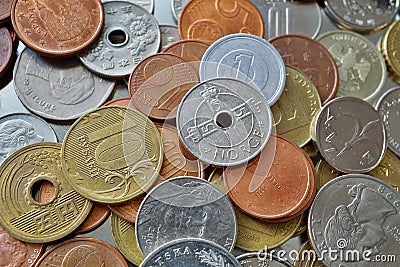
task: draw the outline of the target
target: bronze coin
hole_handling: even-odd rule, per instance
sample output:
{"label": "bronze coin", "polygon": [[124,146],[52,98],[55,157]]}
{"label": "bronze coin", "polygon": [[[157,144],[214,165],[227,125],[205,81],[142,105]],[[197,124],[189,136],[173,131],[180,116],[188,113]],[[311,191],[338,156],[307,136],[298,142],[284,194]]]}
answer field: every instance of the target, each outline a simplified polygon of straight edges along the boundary
{"label": "bronze coin", "polygon": [[75,55],[87,48],[95,41],[101,32],[104,21],[104,13],[103,6],[100,0],[61,0],[57,1],[49,0],[37,0],[33,1],[21,0],[14,0],[12,7],[11,18],[15,32],[25,45],[29,47],[33,50],[48,56],[66,57]]}
{"label": "bronze coin", "polygon": [[130,101],[131,103],[131,98],[129,97],[124,98],[114,99],[104,104],[103,106],[114,106],[129,107]]}
{"label": "bronze coin", "polygon": [[330,100],[334,98],[338,90],[339,84],[339,72],[335,60],[328,50],[320,43],[306,36],[293,34],[288,35],[284,35],[273,38],[269,40],[281,54],[285,63],[296,68],[305,74],[311,80],[318,90],[322,103],[325,104]]}
{"label": "bronze coin", "polygon": [[13,0],[0,0],[0,23],[7,21],[10,17],[10,13]]}
{"label": "bronze coin", "polygon": [[181,39],[196,39],[211,43],[224,36],[235,33],[247,33],[263,37],[264,33],[264,25],[262,17],[258,9],[249,0],[191,0],[182,11],[178,23],[178,28]]}
{"label": "bronze coin", "polygon": [[68,267],[72,266],[77,267],[99,267],[103,266],[122,267],[128,267],[128,264],[120,252],[112,246],[104,241],[93,238],[73,238],[75,239],[70,239],[58,244],[47,251],[38,261],[35,266],[40,267],[54,266],[61,267]]}
{"label": "bronze coin", "polygon": [[118,216],[123,219],[132,223],[135,223],[136,217],[140,206],[142,202],[145,197],[145,194],[142,195],[136,198],[125,203],[120,204],[110,205],[108,206],[111,211]]}
{"label": "bronze coin", "polygon": [[2,27],[1,29],[0,27],[0,77],[4,75],[11,64],[13,52],[13,42],[12,37],[9,31],[6,27]]}
{"label": "bronze coin", "polygon": [[184,60],[188,62],[200,62],[202,59],[203,55],[209,46],[207,43],[197,40],[181,40],[169,46],[162,51],[164,53],[172,54],[176,55],[180,57]]}

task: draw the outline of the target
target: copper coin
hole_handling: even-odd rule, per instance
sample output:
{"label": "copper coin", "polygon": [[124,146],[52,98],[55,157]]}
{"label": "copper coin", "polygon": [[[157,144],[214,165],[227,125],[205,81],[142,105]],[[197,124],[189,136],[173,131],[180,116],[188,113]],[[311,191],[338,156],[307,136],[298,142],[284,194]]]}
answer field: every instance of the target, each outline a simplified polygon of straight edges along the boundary
{"label": "copper coin", "polygon": [[11,35],[9,31],[6,27],[2,27],[1,29],[0,27],[0,77],[4,75],[10,65],[11,59],[12,61],[13,49],[13,41]]}
{"label": "copper coin", "polygon": [[125,203],[121,204],[110,205],[108,206],[111,211],[118,216],[123,219],[130,222],[131,223],[135,223],[137,214],[140,206],[142,202],[145,197],[145,193],[136,198]]}
{"label": "copper coin", "polygon": [[147,57],[138,64],[132,73],[129,82],[129,92],[132,98],[132,102],[135,108],[152,119],[158,120],[175,119],[178,106],[185,94],[199,81],[198,72],[191,64],[186,62],[178,56],[171,54],[164,54],[160,53]]}
{"label": "copper coin", "polygon": [[[287,140],[279,136],[271,136],[270,140],[259,156],[249,162],[243,172],[243,167],[227,168],[224,174],[224,182],[230,197],[235,204],[242,210],[250,215],[263,220],[275,220],[289,217],[296,213],[304,207],[305,202],[309,200],[309,196],[313,181],[315,179],[313,169],[310,169],[310,162],[303,151],[298,146]],[[252,190],[251,184],[255,180],[262,180],[261,184]],[[272,160],[271,166],[265,163],[266,160]],[[273,153],[274,149],[276,143],[275,153]]]}
{"label": "copper coin", "polygon": [[14,0],[12,7],[11,18],[14,29],[20,39],[29,47],[33,50],[46,55],[51,56],[65,57],[77,54],[90,46],[98,37],[102,29],[104,21],[104,13],[103,6],[100,0],[61,0],[57,1],[49,0],[37,0],[33,1],[21,0]]}
{"label": "copper coin", "polygon": [[14,1],[10,0],[0,0],[0,22],[4,22],[10,19],[10,14],[12,3]]}
{"label": "copper coin", "polygon": [[34,264],[42,254],[44,252],[45,244],[36,244],[24,242],[15,239],[0,227],[0,266],[21,267],[29,267],[34,265]]}
{"label": "copper coin", "polygon": [[197,40],[181,40],[169,46],[162,51],[163,53],[167,53],[176,55],[180,57],[184,60],[188,62],[200,62],[202,59],[203,55],[209,46],[207,43]]}
{"label": "copper coin", "polygon": [[77,267],[83,266],[88,267],[106,267],[110,266],[115,267],[128,267],[128,264],[120,252],[112,246],[104,241],[93,238],[75,238],[64,241],[53,247],[46,252],[35,265],[37,267],[44,267],[53,266],[68,267],[72,266]]}
{"label": "copper coin", "polygon": [[335,60],[328,50],[320,43],[306,36],[291,34],[289,35],[283,35],[270,39],[271,44],[274,45],[281,55],[285,63],[296,68],[304,73],[311,80],[318,90],[321,100],[323,104],[334,98],[338,90],[339,84],[339,72]]}
{"label": "copper coin", "polygon": [[206,42],[211,43],[224,36],[235,33],[247,33],[263,37],[264,33],[264,26],[262,17],[259,11],[250,1],[246,0],[191,0],[185,7],[181,13],[178,24],[178,28],[181,39],[193,39],[202,40]]}
{"label": "copper coin", "polygon": [[131,98],[129,97],[124,98],[114,99],[104,104],[103,106],[114,106],[129,107],[130,101],[131,103]]}

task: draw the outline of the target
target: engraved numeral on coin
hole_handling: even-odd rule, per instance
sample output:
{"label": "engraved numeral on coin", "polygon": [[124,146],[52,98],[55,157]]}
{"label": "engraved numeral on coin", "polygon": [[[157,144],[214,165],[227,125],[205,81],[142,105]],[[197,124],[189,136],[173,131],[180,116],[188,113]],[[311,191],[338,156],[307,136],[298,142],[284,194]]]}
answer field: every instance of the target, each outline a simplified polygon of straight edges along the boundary
{"label": "engraved numeral on coin", "polygon": [[283,10],[282,10],[277,7],[273,7],[268,10],[268,26],[269,24],[268,32],[268,36],[272,37],[273,36],[278,36],[284,34],[289,34],[292,30],[291,20],[290,19],[291,15],[291,11],[288,7]]}
{"label": "engraved numeral on coin", "polygon": [[238,64],[234,64],[237,66],[236,71],[236,78],[239,79],[239,75],[242,74],[243,74],[250,79],[251,79],[250,74],[252,73],[251,71],[252,67],[253,69],[254,55],[250,54],[244,54],[242,53],[237,56],[236,55],[235,62]]}

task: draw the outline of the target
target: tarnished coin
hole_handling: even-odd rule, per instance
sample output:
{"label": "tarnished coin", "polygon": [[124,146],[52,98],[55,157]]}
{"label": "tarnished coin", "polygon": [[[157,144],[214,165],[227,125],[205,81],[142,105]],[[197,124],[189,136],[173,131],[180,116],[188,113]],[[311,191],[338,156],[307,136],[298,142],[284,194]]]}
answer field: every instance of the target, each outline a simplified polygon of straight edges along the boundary
{"label": "tarnished coin", "polygon": [[119,267],[128,267],[128,264],[120,252],[111,245],[101,240],[93,238],[74,238],[65,241],[54,246],[45,253],[36,264],[35,267],[59,266],[62,267],[79,266],[92,267],[104,267],[108,266]]}
{"label": "tarnished coin", "polygon": [[40,142],[57,142],[56,134],[49,124],[42,119],[31,114],[15,113],[0,117],[0,164],[15,151],[27,145]]}
{"label": "tarnished coin", "polygon": [[224,37],[213,43],[206,51],[202,59],[200,67],[200,80],[203,81],[219,77],[226,77],[235,78],[245,82],[261,91],[270,106],[274,104],[280,97],[284,89],[286,76],[284,63],[281,56],[274,46],[267,41],[257,36],[246,34],[233,34]]}
{"label": "tarnished coin", "polygon": [[145,259],[139,267],[163,266],[168,267],[186,266],[195,267],[220,266],[231,267],[241,267],[241,266],[234,256],[221,246],[213,242],[197,238],[184,238],[172,241],[159,247],[148,256]]}
{"label": "tarnished coin", "polygon": [[171,2],[171,7],[172,13],[174,17],[175,20],[178,21],[181,13],[183,9],[187,4],[190,0],[170,0]]}
{"label": "tarnished coin", "polygon": [[0,0],[0,23],[2,23],[7,21],[11,18],[10,17],[11,8],[13,0]]}
{"label": "tarnished coin", "polygon": [[[45,243],[54,241],[66,236],[75,230],[86,218],[92,206],[91,202],[78,194],[67,181],[62,171],[60,154],[61,148],[61,144],[51,143],[39,143],[26,146],[13,153],[0,167],[0,179],[1,197],[4,203],[0,217],[0,223],[9,234],[18,239],[26,242]],[[51,182],[55,190],[54,198],[45,203],[40,203],[34,198],[33,193],[39,184],[44,181]]]}
{"label": "tarnished coin", "polygon": [[103,105],[104,106],[116,106],[125,107],[129,107],[131,100],[131,98],[129,97],[125,98],[120,98],[111,100]]}
{"label": "tarnished coin", "polygon": [[236,0],[232,1],[210,0],[191,0],[186,5],[179,18],[178,26],[181,39],[195,39],[204,41],[211,43],[226,35],[237,33],[243,33],[252,34],[261,37],[264,35],[264,24],[259,10],[249,1],[240,1]]}
{"label": "tarnished coin", "polygon": [[238,80],[225,78],[220,78],[207,81],[200,84],[191,89],[182,100],[177,113],[177,129],[182,142],[189,152],[202,161],[219,166],[229,166],[238,165],[246,162],[258,155],[267,143],[272,130],[272,113],[263,96],[260,92],[245,83]]}
{"label": "tarnished coin", "polygon": [[[360,174],[351,174],[338,177],[325,185],[318,193],[311,207],[308,224],[310,240],[318,255],[327,266],[361,266],[366,267],[377,266],[376,259],[383,255],[400,255],[400,247],[398,240],[400,217],[399,210],[400,197],[399,193],[386,183],[371,176]],[[398,266],[398,262],[391,260],[385,262],[385,266]],[[333,254],[325,251],[335,251]]]}
{"label": "tarnished coin", "polygon": [[339,70],[339,83],[338,96],[351,96],[360,98],[366,101],[370,101],[380,93],[385,83],[386,75],[386,66],[383,58],[373,43],[363,36],[354,32],[346,31],[332,31],[319,36],[317,40],[325,46],[335,59]]}
{"label": "tarnished coin", "polygon": [[336,169],[342,172],[349,173],[357,173],[368,172],[377,166],[382,159],[385,153],[387,145],[386,133],[382,118],[376,110],[368,103],[360,99],[352,97],[341,97],[332,100],[321,109],[316,122],[316,143],[323,158]]}
{"label": "tarnished coin", "polygon": [[142,7],[126,1],[111,0],[104,3],[105,18],[103,30],[97,42],[89,49],[80,55],[80,59],[87,68],[100,75],[107,77],[122,77],[130,74],[137,64],[144,58],[157,52],[159,48],[161,39],[158,24],[153,16]]}
{"label": "tarnished coin", "polygon": [[20,0],[13,1],[11,16],[13,27],[19,38],[25,45],[38,52],[49,56],[68,57],[79,53],[96,41],[101,32],[104,21],[104,13],[103,6],[100,0],[63,0],[55,2],[51,0],[36,0],[34,1]]}
{"label": "tarnished coin", "polygon": [[107,80],[93,74],[84,67],[77,59],[73,58],[67,60],[61,59],[52,59],[41,56],[28,48],[25,48],[19,57],[14,68],[14,88],[16,93],[23,104],[31,111],[45,118],[56,120],[70,120],[78,118],[87,112],[99,106],[104,103],[111,93],[115,85],[115,81]]}
{"label": "tarnished coin", "polygon": [[8,69],[11,63],[11,61],[13,54],[13,41],[10,33],[7,27],[1,27],[0,30],[0,77],[4,75]]}
{"label": "tarnished coin", "polygon": [[272,267],[293,267],[290,263],[272,254],[263,252],[264,253],[248,253],[240,255],[237,258],[242,267],[261,267],[265,266]]}
{"label": "tarnished coin", "polygon": [[322,22],[322,17],[320,7],[316,1],[306,2],[291,0],[271,0],[267,1],[263,0],[251,0],[260,11],[264,21],[265,32],[264,36],[267,39],[286,34],[293,34],[291,33],[299,34],[314,38],[318,35]]}
{"label": "tarnished coin", "polygon": [[183,59],[188,62],[200,62],[205,52],[209,46],[207,43],[197,40],[181,40],[171,45],[163,50],[162,52],[165,53],[175,54]]}
{"label": "tarnished coin", "polygon": [[307,241],[301,248],[298,253],[298,256],[294,262],[294,267],[325,267],[325,266],[319,259],[318,261],[318,256],[315,251],[312,247],[310,241]]}
{"label": "tarnished coin", "polygon": [[136,234],[140,250],[146,256],[163,244],[176,239],[188,237],[206,239],[215,242],[228,250],[232,250],[235,244],[237,229],[237,224],[235,214],[232,205],[226,195],[215,186],[209,182],[199,178],[187,176],[183,176],[165,181],[150,191],[142,203],[139,210],[136,221]]}
{"label": "tarnished coin", "polygon": [[163,50],[169,46],[179,41],[180,39],[178,30],[177,26],[171,25],[159,25],[160,29],[161,37],[161,41],[160,50]]}
{"label": "tarnished coin", "polygon": [[138,111],[115,106],[110,106],[97,109],[83,116],[74,123],[65,136],[62,149],[62,162],[63,170],[71,185],[83,196],[96,202],[111,204],[125,202],[143,193],[155,183],[163,160],[163,147],[158,130],[150,120]]}

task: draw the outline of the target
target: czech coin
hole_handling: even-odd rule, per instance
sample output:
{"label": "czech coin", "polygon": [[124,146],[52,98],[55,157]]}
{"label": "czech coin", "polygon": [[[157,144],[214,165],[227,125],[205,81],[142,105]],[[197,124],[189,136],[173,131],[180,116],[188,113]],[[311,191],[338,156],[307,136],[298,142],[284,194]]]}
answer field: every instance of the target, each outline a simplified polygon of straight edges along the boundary
{"label": "czech coin", "polygon": [[137,64],[144,58],[150,55],[157,53],[160,45],[161,36],[157,21],[151,14],[141,7],[127,1],[111,0],[104,3],[105,19],[103,30],[97,42],[90,48],[80,55],[80,59],[85,66],[92,71],[100,75],[107,77],[122,77],[130,74]]}
{"label": "czech coin", "polygon": [[2,23],[8,21],[10,17],[11,8],[13,0],[0,0],[0,23]]}
{"label": "czech coin", "polygon": [[232,34],[224,37],[216,41],[208,48],[203,57],[200,66],[200,80],[203,81],[218,77],[228,77],[235,78],[247,83],[261,91],[270,106],[274,104],[280,97],[284,89],[286,76],[284,63],[281,56],[274,46],[267,41],[257,36],[246,34]]}
{"label": "czech coin", "polygon": [[[67,181],[62,171],[60,154],[61,148],[61,144],[53,143],[39,143],[26,146],[13,153],[0,167],[0,178],[1,197],[3,201],[2,211],[0,215],[0,223],[7,232],[14,237],[25,242],[46,243],[54,241],[66,236],[74,231],[86,218],[92,206],[91,202],[78,194]],[[49,201],[45,203],[38,202],[34,197],[33,193],[39,184],[44,181],[51,182],[55,190],[54,197]]]}
{"label": "czech coin", "polygon": [[179,21],[179,18],[183,8],[186,6],[189,1],[190,0],[171,0],[171,8],[173,16],[176,21]]}
{"label": "czech coin", "polygon": [[12,6],[11,18],[14,30],[23,43],[35,51],[49,56],[64,57],[69,57],[77,54],[89,47],[92,43],[96,41],[103,27],[104,19],[104,13],[103,6],[100,0],[63,0],[55,2],[51,0],[39,0],[35,1],[15,0]]}
{"label": "czech coin", "polygon": [[9,31],[6,27],[1,27],[0,30],[0,77],[4,75],[8,69],[12,61],[13,51],[13,41]]}
{"label": "czech coin", "polygon": [[190,153],[202,161],[218,166],[229,166],[238,165],[246,162],[258,155],[267,143],[272,130],[272,113],[263,96],[260,92],[247,84],[238,80],[226,78],[219,78],[204,82],[194,87],[185,95],[178,109],[176,122],[178,131],[181,141]]}
{"label": "czech coin", "polygon": [[202,41],[196,40],[181,40],[164,49],[162,52],[165,53],[175,54],[183,59],[188,62],[200,62],[205,52],[209,46],[208,44]]}
{"label": "czech coin", "polygon": [[293,267],[290,263],[272,254],[264,252],[260,253],[259,252],[257,253],[248,253],[240,255],[237,258],[242,267],[258,267],[262,266],[275,267]]}
{"label": "czech coin", "polygon": [[145,259],[139,267],[163,266],[168,267],[184,266],[199,267],[214,266],[237,267],[241,267],[241,266],[234,256],[221,246],[213,242],[197,238],[184,238],[182,239],[178,239],[165,244],[159,247],[148,256]]}
{"label": "czech coin", "polygon": [[32,112],[44,118],[56,120],[70,120],[78,118],[89,111],[103,104],[114,89],[115,81],[107,80],[93,74],[82,65],[77,59],[73,58],[67,60],[46,58],[27,48],[25,48],[18,58],[14,70],[14,88],[17,95],[23,104]]}
{"label": "czech coin", "polygon": [[180,39],[178,30],[177,26],[171,25],[159,25],[161,36],[161,41],[160,50],[163,50],[169,46],[175,43]]}
{"label": "czech coin", "polygon": [[62,149],[62,164],[64,172],[70,184],[83,196],[96,202],[107,204],[119,203],[127,201],[142,194],[156,182],[163,160],[163,147],[159,133],[155,125],[146,117],[138,111],[116,106],[110,106],[97,109],[83,116],[74,123],[65,136]]}
{"label": "czech coin", "polygon": [[215,186],[209,182],[199,178],[187,176],[182,176],[165,181],[154,188],[146,197],[140,206],[136,221],[136,234],[139,246],[144,256],[148,255],[158,247],[170,241],[181,238],[189,237],[206,239],[214,242],[222,246],[228,250],[232,250],[235,244],[237,229],[237,224],[235,214],[232,205],[226,195]]}
{"label": "czech coin", "polygon": [[322,156],[331,166],[340,171],[346,173],[361,173],[370,171],[377,166],[382,159],[385,153],[387,145],[386,133],[383,120],[377,111],[368,103],[360,99],[352,97],[341,97],[332,100],[322,108],[317,118],[316,125],[316,143]]}

